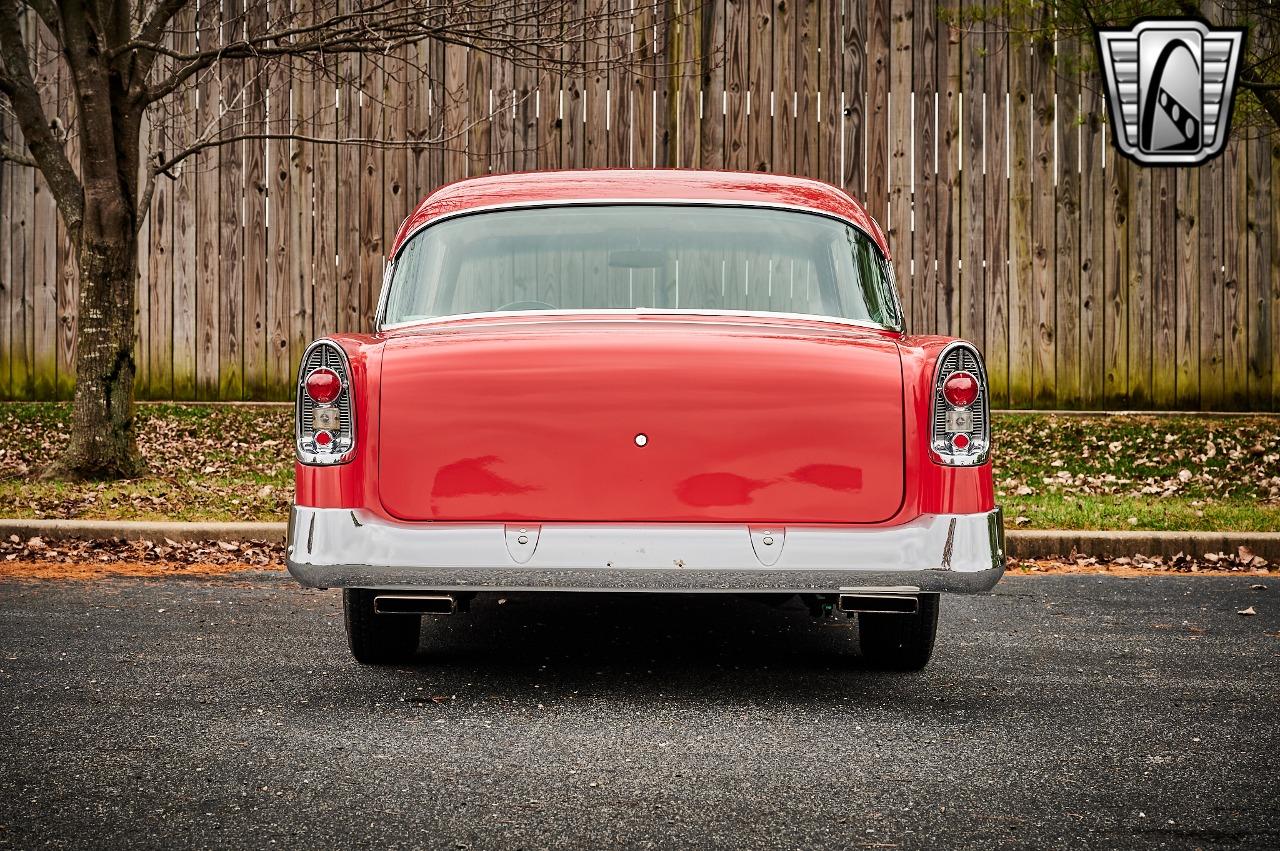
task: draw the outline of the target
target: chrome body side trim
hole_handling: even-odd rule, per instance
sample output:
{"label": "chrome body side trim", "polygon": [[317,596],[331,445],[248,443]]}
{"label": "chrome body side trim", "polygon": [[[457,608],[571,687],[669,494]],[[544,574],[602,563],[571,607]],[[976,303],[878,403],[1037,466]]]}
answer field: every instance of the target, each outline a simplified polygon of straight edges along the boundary
{"label": "chrome body side trim", "polygon": [[[379,332],[420,322],[385,324],[386,309],[394,267],[400,254],[414,237],[431,226],[463,216],[509,210],[535,209],[568,206],[607,206],[618,205],[641,206],[692,206],[783,210],[822,216],[855,228],[869,238],[879,253],[882,262],[892,276],[892,264],[885,251],[881,250],[874,234],[849,218],[824,210],[785,202],[736,200],[732,201],[680,198],[605,198],[596,198],[522,201],[485,205],[446,212],[417,226],[405,234],[394,255],[387,259],[374,320],[374,330]],[[891,277],[890,290],[899,324],[894,326],[865,323],[870,327],[899,332],[905,331],[902,322],[903,312],[896,284]],[[516,312],[456,315],[421,321],[444,321],[483,315],[527,315],[541,311],[520,311]],[[859,321],[807,314],[765,314],[769,315],[828,320],[855,324]],[[724,315],[755,315],[749,312],[729,312]],[[720,314],[707,311],[688,311],[694,313]],[[599,311],[565,311],[569,313],[595,312]],[[669,313],[674,311],[653,311],[657,313]]]}
{"label": "chrome body side trim", "polygon": [[891,589],[925,592],[981,593],[990,590],[1005,571],[1004,539],[1001,510],[969,515],[926,515],[896,527],[773,526],[777,549],[762,559],[753,546],[753,526],[741,524],[659,523],[616,524],[540,523],[537,548],[521,563],[512,556],[507,540],[509,525],[498,522],[401,523],[386,520],[361,509],[325,509],[296,506],[291,513],[287,542],[288,569],[304,586],[457,591],[536,590],[579,591],[836,593],[853,589]]}

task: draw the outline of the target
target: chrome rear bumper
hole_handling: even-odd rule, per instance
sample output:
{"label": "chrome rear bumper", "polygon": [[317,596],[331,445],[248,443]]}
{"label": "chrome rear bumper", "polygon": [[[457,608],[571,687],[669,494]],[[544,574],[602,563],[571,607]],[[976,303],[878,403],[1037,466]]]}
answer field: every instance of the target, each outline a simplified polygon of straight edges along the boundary
{"label": "chrome rear bumper", "polygon": [[889,588],[905,591],[975,593],[991,590],[1004,572],[1004,539],[1001,510],[971,515],[927,515],[897,527],[779,526],[729,524],[447,523],[395,523],[358,509],[324,509],[296,506],[291,513],[287,543],[288,571],[307,586],[464,591],[505,590],[578,590],[665,592],[752,592],[833,593],[852,589]]}

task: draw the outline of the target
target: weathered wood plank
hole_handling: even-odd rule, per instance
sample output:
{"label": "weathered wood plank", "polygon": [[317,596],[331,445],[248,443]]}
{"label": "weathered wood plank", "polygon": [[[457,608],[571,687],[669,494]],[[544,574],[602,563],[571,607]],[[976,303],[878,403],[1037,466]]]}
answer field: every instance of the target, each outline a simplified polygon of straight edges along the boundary
{"label": "weathered wood plank", "polygon": [[[823,160],[829,161],[825,167],[835,183],[864,202],[868,203],[867,157],[869,84],[867,3],[847,3],[838,28],[834,16],[823,18],[824,33],[822,67],[824,81],[829,81],[823,92],[822,120],[828,125],[821,137],[823,143],[831,146]],[[882,61],[887,53],[887,41],[876,46]],[[875,0],[872,5],[879,8],[883,18],[887,19],[885,3]],[[883,170],[883,159],[873,161]],[[882,209],[872,215],[883,217]]]}
{"label": "weathered wood plank", "polygon": [[[1056,237],[1056,208],[1054,190],[1055,107],[1053,93],[1054,60],[1052,43],[1037,42],[1032,45],[1032,158],[1031,162],[1032,190],[1032,288],[1033,334],[1032,357],[1032,402],[1038,407],[1056,406],[1056,359],[1057,330],[1054,289]],[[1049,14],[1047,9],[1034,14]]]}
{"label": "weathered wood plank", "polygon": [[1103,116],[1105,107],[1097,80],[1086,77],[1082,85],[1080,105],[1081,125],[1080,185],[1081,189],[1079,265],[1080,277],[1080,403],[1087,408],[1099,405],[1103,394],[1105,366],[1104,353],[1104,295],[1103,282],[1105,261],[1103,235],[1107,225],[1105,195]]}
{"label": "weathered wood plank", "polygon": [[[32,383],[34,398],[41,399],[55,398],[57,382],[57,297],[58,283],[57,260],[57,206],[43,174],[37,171],[35,175],[31,233],[33,262],[32,292],[33,296]],[[40,93],[41,105],[45,115],[53,115],[58,97],[57,74],[59,62],[52,37],[43,26],[35,28],[35,81]]]}
{"label": "weathered wood plank", "polygon": [[[361,329],[361,317],[365,311],[362,301],[363,289],[360,282],[360,264],[361,204],[362,150],[352,145],[338,145],[335,153],[338,195],[335,199],[335,220],[337,303],[337,317],[336,326],[339,331],[354,331]],[[337,138],[354,138],[360,135],[360,119],[362,60],[360,56],[343,54],[337,58],[337,107],[335,134]],[[287,181],[287,163],[283,175]],[[278,221],[273,214],[272,223]]]}
{"label": "weathered wood plank", "polygon": [[726,62],[725,79],[726,105],[724,138],[725,144],[724,160],[726,169],[745,170],[751,168],[748,145],[748,122],[747,107],[749,86],[748,69],[750,60],[748,39],[750,30],[749,0],[725,0]]}
{"label": "weathered wood plank", "polygon": [[[224,201],[219,206],[219,310],[218,358],[219,362],[217,399],[243,399],[243,302],[246,267],[243,213],[243,203],[250,188],[245,180],[244,159],[246,142],[232,142],[221,146],[219,174]],[[220,62],[220,93],[225,122],[231,135],[239,133],[247,118],[243,100],[244,70],[242,62]],[[223,0],[222,44],[232,43],[243,36],[244,17],[244,0]]]}
{"label": "weathered wood plank", "polygon": [[1247,169],[1247,146],[1238,139],[1228,142],[1222,158],[1224,165],[1224,187],[1222,213],[1225,217],[1223,246],[1224,338],[1224,401],[1231,410],[1242,410],[1248,405],[1248,263],[1247,259],[1248,243],[1245,227],[1248,201],[1246,191]]}
{"label": "weathered wood plank", "polygon": [[[296,177],[291,157],[294,143],[287,139],[269,139],[264,151],[267,167],[267,242],[268,250],[266,308],[267,325],[266,384],[278,392],[293,386],[294,376],[291,370],[293,339],[293,304],[298,253],[294,249],[293,241],[298,238],[294,224],[300,213],[293,208],[298,199],[293,184]],[[290,134],[294,125],[293,106],[291,100],[292,68],[286,59],[270,66],[267,109],[268,125],[275,134]],[[339,62],[359,64],[358,56],[344,56]],[[358,189],[358,179],[350,188],[353,198]],[[355,153],[355,148],[343,148],[342,153]],[[359,135],[353,125],[350,136]],[[344,205],[355,209],[355,202]]]}
{"label": "weathered wood plank", "polygon": [[[14,243],[12,237],[12,221],[13,207],[18,195],[18,188],[16,183],[18,166],[6,160],[0,160],[0,398],[7,399],[17,398],[11,383],[12,347],[16,329],[13,323],[13,313],[12,300],[15,295],[11,263]],[[6,110],[0,110],[0,141],[12,145],[21,144],[21,135],[17,130],[15,121]]]}
{"label": "weathered wood plank", "polygon": [[701,64],[697,53],[701,44],[701,16],[681,5],[668,26],[670,53],[673,63],[672,79],[676,88],[674,97],[669,103],[669,119],[673,134],[674,166],[680,168],[698,168],[699,162],[702,109],[701,96]]}
{"label": "weathered wood plank", "polygon": [[1200,204],[1199,209],[1200,230],[1199,257],[1200,276],[1198,280],[1199,299],[1198,334],[1198,369],[1200,377],[1200,406],[1205,409],[1220,409],[1224,403],[1224,338],[1223,236],[1225,220],[1223,213],[1224,168],[1222,158],[1216,158],[1199,169]]}
{"label": "weathered wood plank", "polygon": [[1082,297],[1081,288],[1081,201],[1082,187],[1080,169],[1080,84],[1077,60],[1081,47],[1074,40],[1059,45],[1054,79],[1056,106],[1055,114],[1056,146],[1056,213],[1054,279],[1049,285],[1056,295],[1056,332],[1054,336],[1055,375],[1054,404],[1058,407],[1077,407],[1081,392],[1081,343],[1080,314]]}
{"label": "weathered wood plank", "polygon": [[950,213],[957,219],[952,225],[960,233],[961,285],[958,322],[954,325],[957,334],[976,343],[982,350],[986,350],[988,276],[986,248],[986,223],[991,214],[986,199],[986,162],[984,154],[984,97],[986,90],[985,64],[987,60],[984,33],[980,25],[961,37],[959,43],[963,65],[962,92],[959,103],[962,116],[959,125],[962,136],[959,146],[961,158],[959,206]]}
{"label": "weathered wood plank", "polygon": [[[1271,326],[1274,335],[1280,327],[1280,139],[1273,138],[1268,149],[1271,173],[1270,212],[1271,234],[1271,263],[1268,276],[1271,286],[1270,292]],[[1272,392],[1270,410],[1280,409],[1280,345],[1273,337],[1271,344],[1272,368]]]}
{"label": "weathered wood plank", "polygon": [[[579,70],[562,76],[562,95],[559,108],[561,135],[560,168],[581,168],[584,161],[585,148],[584,137],[585,106],[584,102],[585,76]],[[566,61],[580,61],[585,54],[586,46],[582,37],[562,46],[561,53]],[[580,18],[585,14],[585,0],[573,0],[569,13]]]}
{"label": "weathered wood plank", "polygon": [[1130,213],[1134,223],[1129,246],[1130,259],[1128,287],[1128,328],[1129,376],[1128,399],[1134,407],[1144,408],[1150,406],[1153,337],[1151,321],[1152,245],[1152,177],[1150,169],[1138,167],[1132,170],[1132,189],[1130,199]]}
{"label": "weathered wood plank", "polygon": [[[795,47],[794,84],[796,91],[794,100],[795,110],[795,174],[820,177],[818,156],[819,142],[819,112],[818,95],[820,91],[819,74],[817,0],[799,0],[795,5]],[[839,6],[826,8],[827,16],[839,22]]]}
{"label": "weathered wood plank", "polygon": [[[1009,100],[1008,104],[1009,148],[1009,241],[1008,328],[1009,368],[1008,391],[1009,404],[1014,407],[1027,407],[1032,401],[1034,340],[1032,206],[1034,192],[1037,187],[1033,187],[1032,80],[1033,51],[1025,36],[1017,35],[1009,39]],[[1025,17],[1014,15],[1009,26],[1015,30],[1028,26]]]}
{"label": "weathered wood plank", "polygon": [[[199,204],[197,162],[193,157],[177,166],[173,190],[173,313],[172,361],[174,398],[180,400],[194,399],[196,395],[196,347],[197,334],[196,315],[197,289],[199,285],[197,254],[196,210]],[[172,96],[172,124],[175,144],[190,145],[199,135],[193,87],[184,87]],[[188,54],[196,49],[194,5],[187,5],[179,9],[174,18],[173,35],[174,49]]]}
{"label": "weathered wood plank", "polygon": [[911,230],[912,222],[912,147],[914,140],[912,129],[912,88],[913,13],[912,4],[906,0],[891,0],[891,29],[890,88],[887,101],[889,153],[888,168],[888,211],[884,225],[895,268],[906,328],[909,333],[924,333],[925,329],[915,311]]}
{"label": "weathered wood plank", "polygon": [[1199,350],[1200,276],[1200,246],[1202,241],[1200,213],[1200,169],[1179,169],[1176,174],[1177,214],[1175,245],[1178,251],[1175,280],[1176,378],[1176,401],[1180,406],[1199,407],[1200,397]]}
{"label": "weathered wood plank", "polygon": [[962,147],[961,111],[962,65],[959,28],[948,23],[956,18],[958,7],[953,0],[939,0],[937,11],[936,77],[938,86],[935,109],[937,134],[935,212],[933,223],[937,272],[934,308],[936,315],[934,327],[938,333],[963,337],[963,298],[965,287],[963,283],[960,205],[962,192],[959,159]]}
{"label": "weathered wood plank", "polygon": [[[173,252],[173,187],[171,179],[165,176],[157,176],[147,221],[142,224],[150,243],[149,253],[139,253],[139,266],[146,264],[150,273],[147,346],[148,380],[144,388],[139,381],[138,395],[156,399],[171,399],[173,395],[173,297],[174,291]],[[173,120],[166,101],[162,107],[152,111],[152,151],[158,150],[157,144],[171,137]],[[157,56],[153,72],[158,79],[164,78],[172,64],[168,56]],[[172,32],[166,36],[167,46],[172,47]]]}
{"label": "weathered wood plank", "polygon": [[1248,140],[1248,169],[1246,189],[1247,217],[1246,225],[1249,291],[1248,377],[1249,408],[1266,409],[1271,403],[1273,375],[1272,349],[1277,346],[1276,336],[1280,331],[1272,322],[1272,297],[1276,285],[1272,278],[1273,254],[1277,249],[1272,240],[1273,197],[1277,189],[1272,182],[1272,151],[1276,143],[1274,139],[1263,137]]}
{"label": "weathered wood plank", "polygon": [[635,168],[650,168],[656,165],[656,114],[655,75],[665,73],[658,65],[658,60],[655,55],[654,10],[648,3],[637,6],[634,38],[638,55],[638,62],[631,70],[629,82],[631,114],[633,123],[631,162]]}
{"label": "weathered wood plank", "polygon": [[1130,205],[1131,173],[1134,167],[1110,147],[1110,135],[1116,129],[1108,124],[1104,137],[1106,146],[1105,162],[1106,202],[1103,236],[1104,249],[1103,308],[1104,398],[1109,405],[1124,405],[1128,392],[1129,337],[1127,332],[1128,324]]}
{"label": "weathered wood plank", "polygon": [[771,99],[773,88],[773,4],[768,0],[747,0],[749,11],[749,43],[747,120],[749,133],[749,169],[756,171],[768,172],[775,171],[773,155],[773,125]]}
{"label": "weathered wood plank", "polygon": [[[371,331],[382,279],[384,243],[383,236],[384,198],[387,191],[384,169],[384,149],[374,146],[364,146],[361,150],[360,234],[358,268],[361,310],[356,331]],[[382,63],[366,55],[362,59],[361,82],[362,100],[360,114],[360,137],[374,138],[382,131],[385,107],[381,100],[384,70]],[[475,143],[487,148],[487,126],[482,139],[478,123],[473,123],[468,144]],[[477,161],[487,163],[487,150],[477,151]],[[487,97],[487,73],[484,93]]]}
{"label": "weathered wood plank", "polygon": [[[197,177],[197,207],[195,217],[196,241],[196,284],[195,288],[196,326],[196,394],[199,399],[217,399],[220,393],[219,372],[222,309],[220,279],[220,213],[223,207],[223,183],[220,170],[222,147],[214,147],[198,153],[192,160]],[[205,128],[221,111],[218,76],[220,68],[213,66],[200,74],[197,86],[197,128]],[[196,21],[198,49],[209,50],[220,43],[220,5],[204,4],[199,7]],[[233,190],[227,186],[227,206],[232,204]]]}
{"label": "weathered wood plank", "polygon": [[1158,407],[1172,405],[1176,397],[1176,304],[1178,240],[1175,207],[1183,202],[1177,198],[1174,171],[1169,169],[1154,169],[1152,188],[1152,223],[1153,231],[1152,254],[1152,403]]}
{"label": "weathered wood plank", "polygon": [[[245,140],[244,146],[244,247],[242,336],[243,396],[248,399],[261,400],[273,398],[273,393],[268,381],[267,363],[269,346],[268,327],[268,272],[271,256],[267,217],[268,211],[269,165],[266,140]],[[245,62],[245,130],[249,133],[269,133],[267,105],[268,66],[264,61]],[[267,11],[264,4],[251,2],[247,6],[246,30],[250,34],[265,32],[267,23]]]}
{"label": "weathered wood plank", "polygon": [[[313,335],[318,337],[334,333],[339,327],[340,302],[336,258],[338,251],[337,228],[337,207],[345,201],[345,195],[338,181],[338,147],[330,144],[312,145],[314,208],[313,235]],[[337,138],[337,105],[338,93],[333,82],[337,77],[337,59],[327,56],[322,63],[323,73],[315,75],[314,118],[312,132],[316,137],[328,139]],[[406,91],[416,94],[421,90],[416,84],[422,77],[417,73],[409,73],[405,85]],[[330,1],[319,5],[317,14],[322,19],[336,12],[336,4]],[[415,116],[412,107],[406,106],[406,115]],[[411,194],[413,190],[407,186],[405,192]]]}
{"label": "weathered wood plank", "polygon": [[612,63],[608,69],[607,116],[607,131],[608,135],[606,164],[610,167],[625,168],[632,166],[631,143],[632,122],[631,110],[630,73],[637,45],[636,40],[634,10],[632,4],[623,0],[612,0],[607,55],[613,57],[627,57],[626,63]]}
{"label": "weathered wood plank", "polygon": [[867,18],[866,77],[864,81],[849,75],[849,64],[847,60],[845,72],[846,110],[849,95],[855,95],[865,87],[864,115],[866,127],[864,193],[864,201],[870,214],[886,228],[889,218],[889,175],[893,166],[890,162],[890,85],[894,51],[891,39],[891,19],[890,0],[869,0],[866,6]]}
{"label": "weathered wood plank", "polygon": [[609,32],[607,20],[601,18],[609,13],[609,0],[586,0],[585,7],[588,16],[595,18],[588,27],[584,41],[584,56],[587,67],[583,82],[583,96],[582,157],[578,167],[601,168],[608,165],[608,70],[606,63]]}
{"label": "weathered wood plank", "polygon": [[693,14],[700,15],[698,53],[701,72],[701,114],[699,140],[700,147],[699,166],[705,169],[722,169],[726,167],[725,130],[726,85],[725,80],[726,0],[706,0]]}
{"label": "weathered wood plank", "polygon": [[984,186],[985,210],[986,336],[983,350],[992,390],[993,404],[1009,405],[1009,264],[1010,250],[1009,221],[1008,100],[1006,96],[1010,50],[1008,33],[1001,21],[984,24],[984,71],[986,78],[983,109],[983,147],[986,160]]}
{"label": "weathered wood plank", "polygon": [[770,104],[772,117],[772,172],[784,174],[794,174],[796,167],[795,147],[796,137],[795,107],[796,103],[795,64],[796,60],[795,51],[796,29],[795,11],[790,3],[781,2],[774,5],[772,34],[773,72]]}
{"label": "weathered wood plank", "polygon": [[914,138],[914,190],[912,196],[912,248],[913,254],[912,295],[914,315],[913,330],[917,333],[934,333],[938,332],[939,248],[936,226],[938,212],[937,177],[939,129],[937,123],[938,68],[937,63],[938,21],[936,0],[915,3],[913,43]]}

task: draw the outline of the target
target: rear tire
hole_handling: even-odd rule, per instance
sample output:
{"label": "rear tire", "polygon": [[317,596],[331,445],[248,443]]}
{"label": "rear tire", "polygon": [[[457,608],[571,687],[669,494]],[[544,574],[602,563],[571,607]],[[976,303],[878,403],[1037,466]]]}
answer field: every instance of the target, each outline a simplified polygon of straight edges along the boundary
{"label": "rear tire", "polygon": [[374,597],[377,592],[367,589],[344,589],[343,598],[345,625],[351,653],[358,662],[365,664],[384,664],[404,661],[412,658],[418,649],[421,631],[421,615],[376,614],[374,610]]}
{"label": "rear tire", "polygon": [[939,594],[921,594],[916,614],[865,613],[858,615],[859,640],[863,659],[868,665],[885,670],[916,671],[923,669],[929,661],[935,641],[939,610]]}

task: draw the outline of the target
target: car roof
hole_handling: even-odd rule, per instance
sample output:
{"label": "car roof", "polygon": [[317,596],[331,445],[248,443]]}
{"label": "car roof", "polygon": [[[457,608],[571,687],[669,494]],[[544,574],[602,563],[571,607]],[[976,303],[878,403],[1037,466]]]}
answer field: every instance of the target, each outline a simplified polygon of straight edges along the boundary
{"label": "car roof", "polygon": [[511,206],[620,200],[632,202],[671,201],[756,205],[776,205],[806,209],[846,219],[868,233],[888,257],[887,241],[882,231],[860,203],[840,189],[817,180],[764,173],[673,169],[611,169],[512,173],[471,178],[443,186],[426,198],[400,226],[390,251],[393,257],[409,234],[436,219],[466,211]]}

